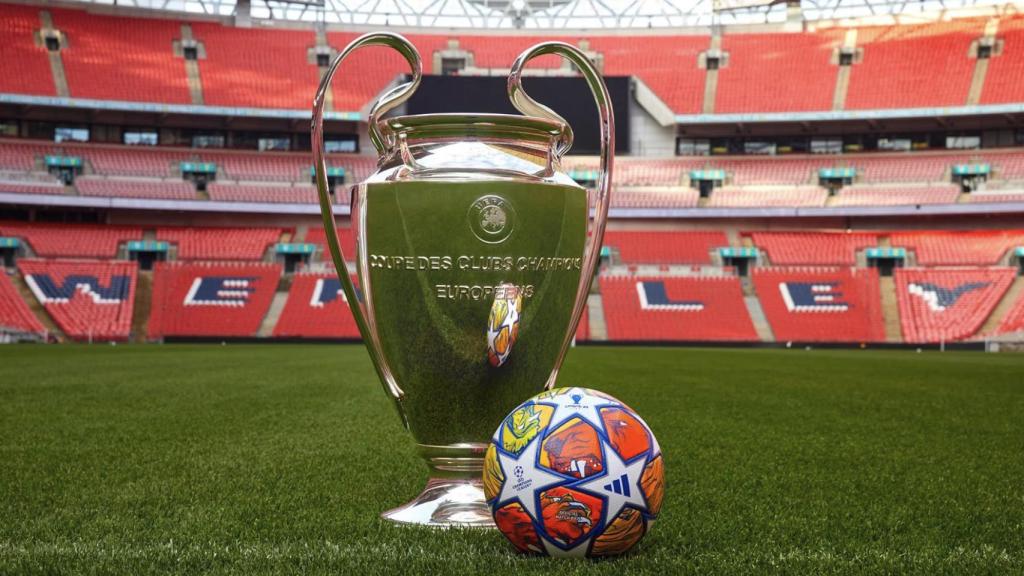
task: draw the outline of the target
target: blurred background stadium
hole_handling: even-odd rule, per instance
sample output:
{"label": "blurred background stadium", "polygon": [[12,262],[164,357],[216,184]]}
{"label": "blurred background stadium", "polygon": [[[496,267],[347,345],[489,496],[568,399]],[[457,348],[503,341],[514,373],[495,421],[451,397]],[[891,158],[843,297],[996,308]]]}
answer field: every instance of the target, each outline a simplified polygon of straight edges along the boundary
{"label": "blurred background stadium", "polygon": [[[509,111],[504,79],[514,58],[529,45],[554,37],[582,48],[605,75],[616,107],[618,139],[610,224],[577,339],[585,345],[570,352],[559,382],[601,389],[626,401],[650,423],[666,453],[666,501],[663,517],[637,553],[619,562],[559,564],[559,573],[656,574],[1023,573],[1022,355],[930,349],[1014,350],[1024,342],[1024,19],[1017,4],[966,0],[663,0],[155,0],[0,2],[0,342],[198,342],[171,346],[0,346],[0,573],[487,573],[550,574],[554,565],[517,556],[498,533],[400,529],[378,520],[379,511],[403,503],[422,485],[426,471],[379,386],[361,345],[315,345],[359,338],[328,257],[313,187],[309,129],[312,95],[332,56],[365,30],[399,30],[419,48],[428,77],[402,112]],[[351,255],[348,189],[376,169],[365,118],[373,101],[408,72],[399,56],[375,47],[346,60],[328,96],[328,164],[342,242]],[[571,121],[578,137],[565,170],[586,186],[596,181],[596,110],[580,76],[553,56],[532,62],[526,88]],[[689,344],[703,348],[616,347],[616,343]]]}
{"label": "blurred background stadium", "polygon": [[[1016,5],[984,2],[604,2],[581,0],[310,2],[134,1],[0,3],[0,255],[7,273],[0,277],[0,337],[5,340],[148,341],[199,338],[358,338],[326,256],[311,179],[308,127],[312,94],[331,57],[361,31],[384,27],[406,33],[419,49],[429,78],[403,112],[509,111],[503,81],[514,56],[540,39],[556,37],[583,48],[608,78],[619,121],[613,203],[602,263],[578,335],[579,342],[691,342],[1015,346],[1024,331],[1024,23]],[[340,221],[347,221],[349,186],[373,172],[376,160],[365,134],[369,105],[406,72],[400,57],[378,48],[361,52],[346,64],[328,96],[331,181]],[[594,107],[575,71],[552,55],[532,66],[531,91],[569,118],[579,136],[565,167],[578,182],[592,185],[597,174]]]}

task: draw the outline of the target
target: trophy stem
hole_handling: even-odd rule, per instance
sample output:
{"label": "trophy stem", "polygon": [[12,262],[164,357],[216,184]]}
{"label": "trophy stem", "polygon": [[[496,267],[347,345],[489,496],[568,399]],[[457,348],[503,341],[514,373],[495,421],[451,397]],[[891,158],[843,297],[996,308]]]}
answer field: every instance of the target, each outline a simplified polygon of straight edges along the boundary
{"label": "trophy stem", "polygon": [[427,485],[417,497],[405,505],[383,513],[382,517],[396,523],[441,527],[459,527],[490,528],[495,526],[484,495],[482,480],[484,456],[487,445],[483,443],[461,443],[447,446],[417,445],[417,450],[425,460],[430,470]]}

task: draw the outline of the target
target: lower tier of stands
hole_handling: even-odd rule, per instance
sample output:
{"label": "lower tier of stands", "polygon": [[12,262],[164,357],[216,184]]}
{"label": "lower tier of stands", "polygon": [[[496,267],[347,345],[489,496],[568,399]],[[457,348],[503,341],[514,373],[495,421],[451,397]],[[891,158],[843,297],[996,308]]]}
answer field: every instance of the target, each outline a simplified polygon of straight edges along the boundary
{"label": "lower tier of stands", "polygon": [[609,340],[624,341],[755,341],[759,339],[746,306],[740,282],[737,277],[669,277],[603,276],[599,279]]}
{"label": "lower tier of stands", "polygon": [[973,268],[946,270],[899,269],[894,272],[904,342],[935,342],[960,340],[975,335],[1003,297],[1013,280],[1015,271],[1011,268]]}
{"label": "lower tier of stands", "polygon": [[274,297],[283,268],[277,264],[173,263],[157,263],[154,274],[152,304],[148,327],[148,338],[172,336],[251,337],[256,335]]}
{"label": "lower tier of stands", "polygon": [[13,283],[6,273],[0,273],[0,331],[18,332],[34,334],[40,334],[46,331],[44,327],[21,297]]}
{"label": "lower tier of stands", "polygon": [[337,276],[332,273],[303,273],[294,275],[284,308],[272,333],[277,337],[328,338],[359,338],[359,331]]}
{"label": "lower tier of stands", "polygon": [[885,340],[885,334],[877,270],[871,269],[841,268],[759,268],[754,270],[753,280],[758,298],[776,341],[825,342],[880,342]]}
{"label": "lower tier of stands", "polygon": [[80,341],[103,340],[128,340],[131,331],[137,272],[136,262],[118,261],[40,260],[21,259],[18,263],[18,268],[35,297],[60,328],[69,338]]}

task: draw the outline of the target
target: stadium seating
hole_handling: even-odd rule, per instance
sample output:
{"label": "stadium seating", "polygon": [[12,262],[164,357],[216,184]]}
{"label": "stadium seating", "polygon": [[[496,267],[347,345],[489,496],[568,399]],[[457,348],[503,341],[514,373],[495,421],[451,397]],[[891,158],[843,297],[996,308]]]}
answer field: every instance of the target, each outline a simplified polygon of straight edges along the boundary
{"label": "stadium seating", "polygon": [[728,246],[728,241],[724,233],[719,231],[639,231],[607,230],[604,237],[604,245],[618,251],[621,262],[643,264],[711,264],[711,251],[719,247]]}
{"label": "stadium seating", "polygon": [[252,337],[256,335],[273,299],[282,270],[281,265],[262,263],[198,263],[158,262],[155,267],[152,306],[148,326],[148,338],[153,339],[170,336]]}
{"label": "stadium seating", "polygon": [[[319,245],[321,259],[325,261],[330,261],[331,257],[328,249],[326,243],[324,230],[322,226],[315,225],[311,225],[307,231],[304,242],[315,244]],[[346,258],[353,262],[356,257],[355,248],[355,241],[351,228],[343,227],[338,227],[339,242]]]}
{"label": "stadium seating", "polygon": [[839,268],[755,268],[752,276],[760,303],[777,342],[876,342],[885,340],[885,336],[877,271],[873,269]]}
{"label": "stadium seating", "polygon": [[315,45],[315,36],[312,29],[283,29],[270,32],[256,28],[241,28],[205,22],[192,23],[193,36],[204,45],[207,57],[199,62],[205,103],[210,105],[296,109],[308,110],[319,81],[318,68],[307,61],[307,49]]}
{"label": "stadium seating", "polygon": [[615,190],[611,197],[611,208],[693,208],[698,205],[699,193],[695,188],[675,188],[647,187],[645,188],[620,188]]}
{"label": "stadium seating", "polygon": [[115,257],[122,242],[142,239],[141,227],[129,226],[87,225],[71,224],[36,223],[32,224],[0,222],[0,235],[24,238],[37,256],[50,258],[55,257],[84,258],[111,258]]}
{"label": "stadium seating", "polygon": [[78,10],[51,10],[54,26],[66,35],[69,44],[60,51],[71,97],[107,100],[130,100],[182,104],[191,103],[183,59],[173,57],[172,42],[181,37],[181,23],[175,20],[142,18],[128,20],[120,17],[97,15]]}
{"label": "stadium seating", "polygon": [[948,185],[913,186],[851,186],[842,188],[838,195],[831,202],[830,206],[884,206],[946,204],[956,203],[961,190],[958,185],[950,184]]}
{"label": "stadium seating", "polygon": [[839,67],[831,62],[833,51],[842,44],[844,30],[834,29],[818,33],[808,32],[784,34],[723,34],[722,39],[722,50],[728,54],[728,65],[719,70],[715,113],[789,112],[830,110]]}
{"label": "stadium seating", "polygon": [[584,307],[575,335],[575,340],[580,342],[587,341],[591,339],[590,331],[589,314],[588,308]]}
{"label": "stadium seating", "polygon": [[995,331],[995,335],[1014,333],[1024,333],[1024,294],[1020,294],[1004,317]]}
{"label": "stadium seating", "polygon": [[789,265],[828,265],[851,266],[856,263],[856,252],[878,244],[877,234],[872,233],[820,232],[754,232],[749,234],[754,245],[764,251],[773,266]]}
{"label": "stadium seating", "polygon": [[971,193],[969,198],[971,203],[998,203],[1002,202],[1013,203],[1019,203],[1024,202],[1024,191],[1019,190],[1013,191],[994,190],[992,191],[979,191]]}
{"label": "stadium seating", "polygon": [[1002,54],[989,59],[988,67],[980,101],[983,104],[1018,103],[1024,101],[1024,17],[1000,18],[997,36],[1003,40]]}
{"label": "stadium seating", "polygon": [[3,62],[4,70],[0,77],[0,92],[52,96],[56,94],[53,78],[49,71],[49,63],[45,48],[36,45],[33,38],[33,32],[41,28],[39,7],[5,4],[0,19],[0,62]]}
{"label": "stadium seating", "polygon": [[602,275],[599,280],[609,340],[626,341],[757,341],[758,337],[745,305],[739,279],[735,277],[698,276],[690,277],[660,277],[608,276]]}
{"label": "stadium seating", "polygon": [[359,331],[337,277],[333,272],[328,274],[322,273],[299,273],[294,276],[285,306],[274,329],[274,337],[327,338],[360,338]]}
{"label": "stadium seating", "polygon": [[4,180],[0,179],[0,193],[39,194],[59,195],[64,194],[64,186],[56,181],[48,182],[20,180]]}
{"label": "stadium seating", "polygon": [[45,332],[45,328],[27,305],[6,273],[0,270],[0,331],[13,331],[27,333],[41,334]]}
{"label": "stadium seating", "polygon": [[101,178],[84,176],[75,179],[75,186],[81,195],[88,196],[128,198],[140,198],[170,200],[197,200],[195,189],[191,183],[180,180]]}
{"label": "stadium seating", "polygon": [[313,203],[317,201],[316,190],[312,185],[238,185],[212,184],[208,187],[210,199],[216,201],[255,202],[282,203]]}
{"label": "stadium seating", "polygon": [[38,260],[20,259],[18,267],[30,289],[56,323],[70,339],[82,341],[106,341],[127,340],[131,330],[137,271],[137,263],[124,261]]}
{"label": "stadium seating", "polygon": [[284,230],[277,228],[204,228],[169,227],[157,229],[157,239],[167,241],[177,246],[177,257],[181,260],[262,260],[268,246],[279,241]]}
{"label": "stadium seating", "polygon": [[971,337],[979,330],[1007,290],[1014,277],[1014,270],[1010,268],[974,268],[946,270],[896,269],[895,277],[903,339],[909,343],[920,343],[963,340]]}
{"label": "stadium seating", "polygon": [[981,36],[984,30],[984,19],[971,19],[910,26],[895,26],[859,28],[856,45],[863,50],[863,61],[852,65],[846,104],[846,109],[875,109],[956,106],[965,106],[976,60],[967,57],[971,43]]}
{"label": "stadium seating", "polygon": [[588,37],[591,49],[600,52],[604,57],[604,74],[609,75],[635,75],[663,100],[670,109],[679,114],[695,114],[701,112],[706,71],[698,67],[698,55],[710,48],[710,35],[702,34],[669,36],[653,35],[640,37],[600,36]]}
{"label": "stadium seating", "polygon": [[1024,244],[1024,230],[1004,231],[979,230],[972,231],[893,232],[890,237],[891,246],[905,248],[914,252],[918,266],[961,265],[990,265],[999,263],[1008,250]]}
{"label": "stadium seating", "polygon": [[828,197],[828,192],[823,188],[814,186],[792,187],[764,186],[755,187],[724,187],[715,189],[712,193],[707,206],[714,208],[752,207],[823,207]]}
{"label": "stadium seating", "polygon": [[94,145],[85,145],[65,146],[67,153],[79,156],[88,160],[95,173],[100,175],[117,176],[168,177],[177,175],[176,171],[182,161],[196,160],[198,151],[179,149],[154,148],[141,146],[135,147],[111,145]]}

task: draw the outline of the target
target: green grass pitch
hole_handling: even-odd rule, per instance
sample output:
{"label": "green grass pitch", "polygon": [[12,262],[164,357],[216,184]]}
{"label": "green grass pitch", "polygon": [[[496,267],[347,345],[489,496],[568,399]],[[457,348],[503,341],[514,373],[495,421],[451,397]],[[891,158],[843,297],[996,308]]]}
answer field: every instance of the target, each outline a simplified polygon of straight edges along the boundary
{"label": "green grass pitch", "polygon": [[663,514],[651,534],[627,557],[603,561],[562,561],[520,556],[497,532],[412,530],[383,523],[377,513],[410,499],[422,486],[426,472],[375,378],[361,346],[167,346],[0,346],[0,574],[399,573],[424,574],[741,574],[1024,573],[1024,357],[973,353],[579,348],[571,352],[560,382],[603,389],[633,406],[651,424],[666,454],[667,491]]}

